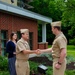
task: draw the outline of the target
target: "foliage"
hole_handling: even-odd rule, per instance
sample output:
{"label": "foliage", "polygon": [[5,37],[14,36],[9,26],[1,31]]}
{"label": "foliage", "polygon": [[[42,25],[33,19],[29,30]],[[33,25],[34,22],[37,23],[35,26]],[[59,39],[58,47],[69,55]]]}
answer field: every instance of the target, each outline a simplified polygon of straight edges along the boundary
{"label": "foliage", "polygon": [[66,70],[65,75],[75,75],[75,70]]}
{"label": "foliage", "polygon": [[71,45],[75,45],[75,37],[74,39],[70,39],[70,43]]}
{"label": "foliage", "polygon": [[[70,39],[74,39],[75,37],[75,17],[74,19],[75,15],[75,0],[67,0],[67,2],[65,4],[63,13],[62,18],[63,24],[66,29],[67,32],[69,33],[65,33],[69,35],[68,38]],[[73,41],[69,41],[73,44],[75,44],[71,42]],[[75,43],[75,40],[73,40],[74,41]]]}
{"label": "foliage", "polygon": [[67,48],[68,51],[75,51],[75,46],[73,45],[68,45]]}
{"label": "foliage", "polygon": [[75,57],[70,55],[68,55],[67,58],[67,64],[72,63],[70,62],[75,62]]}
{"label": "foliage", "polygon": [[9,72],[7,71],[0,71],[0,75],[9,75]]}
{"label": "foliage", "polygon": [[38,72],[37,69],[37,68],[39,64],[31,61],[29,61],[30,65],[30,71],[32,75],[33,72],[36,73]]}
{"label": "foliage", "polygon": [[43,57],[44,57],[44,56],[48,58],[50,60],[52,60],[52,54],[50,53],[44,53],[39,56]]}
{"label": "foliage", "polygon": [[[8,66],[7,62],[8,64],[7,59],[6,57],[1,57],[0,55],[0,75],[9,75],[8,69],[7,65]],[[32,74],[33,72],[37,74],[38,73],[37,69],[38,65],[41,65],[38,63],[34,63],[36,62],[29,61],[30,63],[30,70]],[[74,75],[75,74],[75,70],[66,70],[65,75]],[[52,70],[53,72],[52,66],[48,66],[48,70],[46,72],[47,75],[52,75]],[[71,59],[73,58],[70,58],[70,56],[67,57],[70,59],[67,60]],[[47,56],[47,55],[46,54],[46,56]],[[75,61],[75,60],[74,59],[74,61]],[[1,62],[2,62],[2,63],[1,64]],[[4,66],[1,66],[2,65]]]}
{"label": "foliage", "polygon": [[8,62],[6,57],[4,57],[0,56],[0,69],[1,71],[5,71],[8,70]]}
{"label": "foliage", "polygon": [[[39,64],[34,62],[30,61],[30,66],[32,69],[32,71],[33,69],[37,75],[37,69],[37,68]],[[46,70],[46,75],[52,75],[53,73],[53,71],[52,66],[47,66],[48,68],[47,72]],[[66,70],[65,75],[75,75],[75,70]],[[32,65],[34,66],[31,66]],[[35,70],[36,70],[36,71],[35,71]]]}
{"label": "foliage", "polygon": [[69,59],[69,56],[74,58],[75,56],[75,46],[73,45],[68,45],[67,50],[67,55]]}
{"label": "foliage", "polygon": [[[29,10],[31,10],[32,11],[40,14],[48,17],[51,17],[53,21],[63,20],[62,19],[62,15],[63,7],[62,9],[63,5],[63,0],[32,0],[34,1],[29,4],[31,5],[35,8]],[[47,42],[48,40],[49,44],[52,44],[54,37],[54,35],[52,33],[50,24],[47,24]],[[39,38],[39,42],[43,41],[41,40],[42,38],[42,27],[39,23],[38,29],[40,29],[38,31],[39,35],[38,33],[39,37],[37,38]]]}
{"label": "foliage", "polygon": [[[31,5],[35,8],[29,10],[31,10],[32,11],[43,15],[49,17],[51,17],[53,21],[57,21],[60,20],[61,21],[62,19],[62,30],[63,32],[66,36],[68,40],[68,44],[69,44],[69,40],[72,39],[73,39],[73,41],[75,42],[74,37],[75,39],[75,17],[74,19],[75,15],[75,0],[67,0],[67,2],[64,1],[66,0],[32,0],[34,1],[29,4]],[[50,25],[48,23],[47,28],[47,42],[48,40],[49,44],[52,44],[52,42],[54,38],[53,34],[52,34]],[[42,30],[40,25],[39,27],[39,42],[40,42],[42,38],[41,33],[42,35]],[[70,44],[75,44],[75,43],[73,43],[72,42],[71,40],[70,43]]]}
{"label": "foliage", "polygon": [[[52,21],[61,20],[62,12],[61,8],[62,9],[61,5],[62,7],[63,3],[62,5],[63,1],[63,0],[60,1],[60,0],[55,1],[57,0],[34,0],[32,1],[34,2],[30,3],[34,8],[30,10],[40,14],[50,17],[54,20]],[[43,7],[43,8],[42,9],[42,7]]]}
{"label": "foliage", "polygon": [[52,75],[53,74],[52,67],[48,66],[48,70],[46,72],[47,75]]}
{"label": "foliage", "polygon": [[[30,71],[33,72],[33,70],[35,74],[39,74],[38,73],[37,67],[41,64],[30,61]],[[46,72],[47,75],[51,75],[52,73],[52,67],[48,67],[48,70]],[[31,72],[31,74],[32,74],[32,73]]]}
{"label": "foliage", "polygon": [[6,57],[4,57],[0,56],[0,75],[9,75],[8,66],[8,61]]}
{"label": "foliage", "polygon": [[[72,63],[70,62],[75,62],[75,56],[73,56],[70,52],[70,55],[67,55],[67,64]],[[53,61],[52,56],[51,54],[47,54],[45,53],[41,55],[42,57],[45,56],[51,61],[52,59]],[[75,52],[73,52],[74,53],[75,55]]]}

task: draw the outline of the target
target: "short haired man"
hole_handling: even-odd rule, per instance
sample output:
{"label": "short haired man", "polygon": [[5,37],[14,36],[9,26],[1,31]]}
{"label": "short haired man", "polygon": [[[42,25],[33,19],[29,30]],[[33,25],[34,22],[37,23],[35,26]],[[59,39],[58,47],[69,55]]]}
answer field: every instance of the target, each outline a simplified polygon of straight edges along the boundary
{"label": "short haired man", "polygon": [[53,34],[56,36],[54,40],[53,44],[51,48],[45,50],[41,50],[41,52],[52,52],[53,62],[53,75],[64,75],[66,67],[66,56],[67,44],[67,40],[63,33],[61,31],[61,22],[59,21],[55,22],[53,22],[51,23],[52,29]]}
{"label": "short haired man", "polygon": [[30,54],[34,53],[38,54],[39,53],[38,50],[35,50],[31,51],[28,43],[29,35],[29,30],[27,29],[21,29],[20,31],[21,33],[21,37],[22,35],[21,39],[17,42],[16,49],[16,54],[17,52],[16,57],[16,69],[17,75],[30,75],[29,72],[30,74],[29,61],[28,63],[29,55]]}

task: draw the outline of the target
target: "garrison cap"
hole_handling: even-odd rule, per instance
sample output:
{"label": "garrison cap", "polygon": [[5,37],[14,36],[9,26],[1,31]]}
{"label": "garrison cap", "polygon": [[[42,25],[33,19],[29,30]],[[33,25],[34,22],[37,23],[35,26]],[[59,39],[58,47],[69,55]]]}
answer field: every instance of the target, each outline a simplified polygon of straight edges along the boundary
{"label": "garrison cap", "polygon": [[52,21],[51,26],[56,26],[61,27],[61,21],[55,21],[57,22],[53,22]]}
{"label": "garrison cap", "polygon": [[29,32],[29,30],[27,29],[20,29],[20,32],[23,33]]}

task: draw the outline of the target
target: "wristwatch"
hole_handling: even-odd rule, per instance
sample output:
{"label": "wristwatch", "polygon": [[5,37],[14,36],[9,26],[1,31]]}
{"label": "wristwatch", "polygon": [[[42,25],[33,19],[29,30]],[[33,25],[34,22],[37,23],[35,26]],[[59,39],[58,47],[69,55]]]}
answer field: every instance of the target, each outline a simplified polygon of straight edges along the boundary
{"label": "wristwatch", "polygon": [[58,62],[59,65],[63,64],[59,62]]}

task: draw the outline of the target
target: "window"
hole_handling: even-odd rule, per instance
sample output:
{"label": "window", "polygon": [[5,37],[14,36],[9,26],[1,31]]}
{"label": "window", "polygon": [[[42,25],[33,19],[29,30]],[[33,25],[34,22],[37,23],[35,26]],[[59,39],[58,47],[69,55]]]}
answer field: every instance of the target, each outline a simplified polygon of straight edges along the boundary
{"label": "window", "polygon": [[[33,47],[33,32],[30,32],[29,35],[29,42],[30,48],[32,51]],[[21,37],[20,31],[17,31],[18,41]]]}
{"label": "window", "polygon": [[21,37],[21,35],[20,31],[17,31],[17,33],[18,41]]}
{"label": "window", "polygon": [[30,48],[32,51],[33,47],[33,32],[30,32],[29,35],[29,42]]}
{"label": "window", "polygon": [[1,55],[4,56],[5,54],[6,45],[7,39],[7,31],[6,30],[2,30],[0,31],[1,39],[0,37],[1,45]]}

